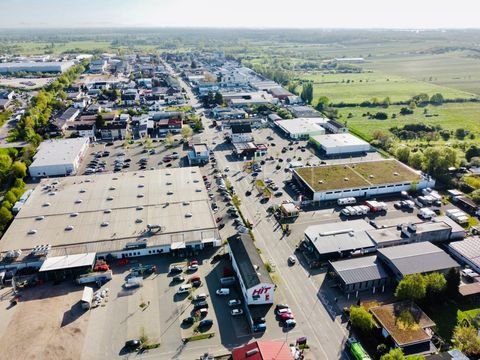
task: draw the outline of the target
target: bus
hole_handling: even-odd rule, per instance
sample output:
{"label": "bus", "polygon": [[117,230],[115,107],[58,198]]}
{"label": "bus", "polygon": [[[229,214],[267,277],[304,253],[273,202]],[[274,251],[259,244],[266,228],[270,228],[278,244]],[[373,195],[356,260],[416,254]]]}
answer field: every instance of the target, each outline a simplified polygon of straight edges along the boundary
{"label": "bus", "polygon": [[347,341],[347,346],[349,349],[350,353],[353,357],[356,360],[371,360],[371,358],[359,342],[354,338],[349,338]]}

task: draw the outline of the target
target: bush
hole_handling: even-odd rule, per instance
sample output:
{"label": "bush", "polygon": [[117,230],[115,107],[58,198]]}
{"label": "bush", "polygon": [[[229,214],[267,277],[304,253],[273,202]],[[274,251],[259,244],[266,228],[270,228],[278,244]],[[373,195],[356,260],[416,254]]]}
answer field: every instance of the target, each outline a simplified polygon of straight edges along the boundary
{"label": "bush", "polygon": [[367,311],[363,306],[350,306],[350,319],[352,326],[365,333],[369,331],[373,328],[374,324],[373,318],[372,314]]}

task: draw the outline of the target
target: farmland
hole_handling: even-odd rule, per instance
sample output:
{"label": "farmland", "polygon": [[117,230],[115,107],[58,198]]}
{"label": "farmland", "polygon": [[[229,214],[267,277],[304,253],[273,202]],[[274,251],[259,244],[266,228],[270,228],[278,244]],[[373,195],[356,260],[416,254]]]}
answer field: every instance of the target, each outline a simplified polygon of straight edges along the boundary
{"label": "farmland", "polygon": [[442,86],[427,82],[419,81],[399,76],[375,72],[369,72],[367,73],[331,74],[311,73],[303,73],[298,76],[301,79],[313,81],[314,89],[314,100],[321,96],[327,96],[331,102],[336,103],[342,102],[349,103],[360,103],[364,101],[370,100],[375,97],[381,100],[388,96],[392,102],[403,101],[407,101],[419,93],[426,93],[431,96],[435,93],[441,93],[445,99],[451,99],[460,98],[469,99],[478,97],[474,94],[452,88]]}
{"label": "farmland", "polygon": [[[468,102],[470,103],[453,103],[435,107],[431,106],[415,109],[413,114],[403,116],[399,114],[401,106],[391,106],[386,109],[380,108],[376,108],[348,107],[339,109],[342,121],[346,121],[349,128],[365,134],[367,138],[371,138],[373,134],[376,130],[388,130],[395,126],[400,127],[406,124],[421,123],[441,126],[442,129],[455,131],[458,128],[466,128],[480,137],[480,123],[477,116],[480,112],[480,103]],[[362,115],[368,112],[373,112],[380,111],[388,113],[388,119],[384,120],[368,119],[368,117]],[[392,114],[397,114],[396,118],[392,120]],[[427,114],[424,114],[425,109],[427,109]],[[350,118],[348,114],[353,114]]]}

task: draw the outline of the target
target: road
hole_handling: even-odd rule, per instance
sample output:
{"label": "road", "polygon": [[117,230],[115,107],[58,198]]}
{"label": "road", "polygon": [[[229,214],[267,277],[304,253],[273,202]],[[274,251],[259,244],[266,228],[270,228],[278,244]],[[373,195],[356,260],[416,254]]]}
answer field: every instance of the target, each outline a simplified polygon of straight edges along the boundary
{"label": "road", "polygon": [[[289,267],[287,263],[288,256],[292,254],[294,249],[283,237],[275,221],[267,216],[264,206],[259,203],[255,196],[246,197],[244,193],[252,188],[249,177],[237,182],[233,174],[240,172],[237,177],[242,173],[242,162],[233,163],[228,161],[226,157],[231,150],[219,150],[217,145],[216,152],[219,169],[223,169],[228,166],[232,170],[228,172],[230,179],[242,201],[241,209],[246,218],[250,219],[255,225],[253,231],[258,247],[266,259],[276,266],[275,276],[279,278],[277,293],[281,292],[283,296],[291,307],[295,314],[298,326],[306,337],[311,348],[311,353],[323,359],[332,359],[347,358],[343,351],[347,333],[346,329],[342,326],[335,315],[330,313],[335,311],[333,306],[326,299],[322,301],[325,297],[321,294],[319,288],[302,266]],[[220,136],[215,128],[210,128],[207,119],[203,118],[205,130],[202,134],[202,139],[211,145]],[[199,105],[190,88],[182,79],[178,78],[181,85],[187,92],[192,106],[198,109]],[[167,69],[174,75],[172,68],[167,64]],[[285,335],[287,340],[293,341],[293,338],[288,339],[288,331]]]}

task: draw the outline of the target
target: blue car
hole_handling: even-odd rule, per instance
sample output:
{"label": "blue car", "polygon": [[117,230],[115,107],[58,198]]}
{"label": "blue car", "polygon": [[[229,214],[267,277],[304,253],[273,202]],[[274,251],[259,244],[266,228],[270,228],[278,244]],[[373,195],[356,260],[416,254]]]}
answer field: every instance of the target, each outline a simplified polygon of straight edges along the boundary
{"label": "blue car", "polygon": [[267,327],[265,323],[258,323],[260,324],[255,324],[253,327],[253,332],[256,333],[261,332],[265,332]]}

